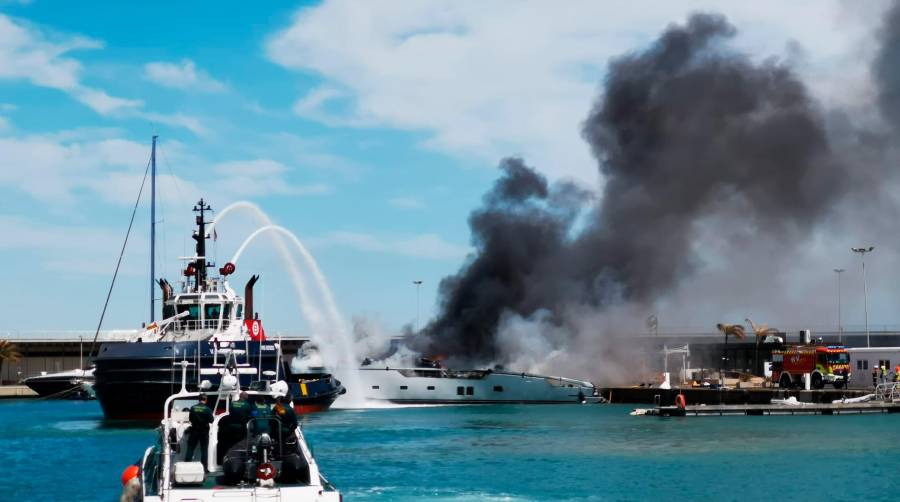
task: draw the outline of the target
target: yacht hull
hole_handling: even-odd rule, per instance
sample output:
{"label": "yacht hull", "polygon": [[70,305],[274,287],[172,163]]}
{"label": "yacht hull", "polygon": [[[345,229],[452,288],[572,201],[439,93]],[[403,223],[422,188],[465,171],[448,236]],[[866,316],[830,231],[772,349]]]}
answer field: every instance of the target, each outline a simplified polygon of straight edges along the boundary
{"label": "yacht hull", "polygon": [[366,397],[373,400],[404,404],[573,404],[597,400],[598,391],[592,384],[572,379],[502,371],[476,370],[457,371],[444,369],[416,368],[364,368],[361,371]]}
{"label": "yacht hull", "polygon": [[23,383],[43,398],[80,399],[90,399],[89,395],[84,389],[84,384],[91,384],[93,381],[92,371],[75,370],[26,378]]}

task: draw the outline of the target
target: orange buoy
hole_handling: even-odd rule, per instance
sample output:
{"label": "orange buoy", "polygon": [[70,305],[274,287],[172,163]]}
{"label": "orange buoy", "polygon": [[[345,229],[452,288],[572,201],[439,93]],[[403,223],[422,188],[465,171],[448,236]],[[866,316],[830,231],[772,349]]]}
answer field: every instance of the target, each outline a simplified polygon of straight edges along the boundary
{"label": "orange buoy", "polygon": [[686,406],[686,400],[683,394],[678,394],[675,399],[675,403],[678,408],[684,410]]}
{"label": "orange buoy", "polygon": [[127,484],[130,480],[138,476],[140,472],[139,466],[135,465],[130,465],[123,471],[121,479],[123,486]]}

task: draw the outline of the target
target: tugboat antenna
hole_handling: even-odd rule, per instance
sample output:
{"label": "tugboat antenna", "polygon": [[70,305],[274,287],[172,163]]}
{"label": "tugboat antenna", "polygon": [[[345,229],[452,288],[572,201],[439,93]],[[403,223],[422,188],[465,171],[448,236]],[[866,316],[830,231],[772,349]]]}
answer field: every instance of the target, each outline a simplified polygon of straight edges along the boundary
{"label": "tugboat antenna", "polygon": [[156,221],[155,217],[156,203],[156,144],[158,136],[153,134],[152,138],[151,161],[151,195],[150,226],[150,312],[149,323],[155,322],[155,293],[156,289],[155,270],[155,231]]}

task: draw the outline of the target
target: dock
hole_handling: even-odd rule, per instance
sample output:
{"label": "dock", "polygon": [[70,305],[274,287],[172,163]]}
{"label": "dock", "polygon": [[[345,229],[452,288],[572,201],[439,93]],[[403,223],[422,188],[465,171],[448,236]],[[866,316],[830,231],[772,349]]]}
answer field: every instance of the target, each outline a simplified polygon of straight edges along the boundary
{"label": "dock", "polygon": [[38,394],[26,386],[24,385],[4,385],[0,387],[0,399],[21,398],[31,398],[38,397]]}
{"label": "dock", "polygon": [[885,413],[900,413],[900,403],[888,402],[863,402],[861,403],[800,403],[795,405],[775,404],[714,405],[699,405],[687,406],[683,409],[676,406],[663,406],[647,410],[643,415],[667,417],[716,416],[736,416],[795,415],[839,415]]}

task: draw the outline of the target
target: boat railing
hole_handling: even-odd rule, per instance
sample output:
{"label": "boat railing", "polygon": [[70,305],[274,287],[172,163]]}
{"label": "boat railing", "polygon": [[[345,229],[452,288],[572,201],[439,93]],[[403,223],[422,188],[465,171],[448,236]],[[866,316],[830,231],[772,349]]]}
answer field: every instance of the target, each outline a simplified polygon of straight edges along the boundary
{"label": "boat railing", "polygon": [[894,402],[900,399],[900,382],[889,382],[878,384],[875,389],[875,400],[886,402]]}

